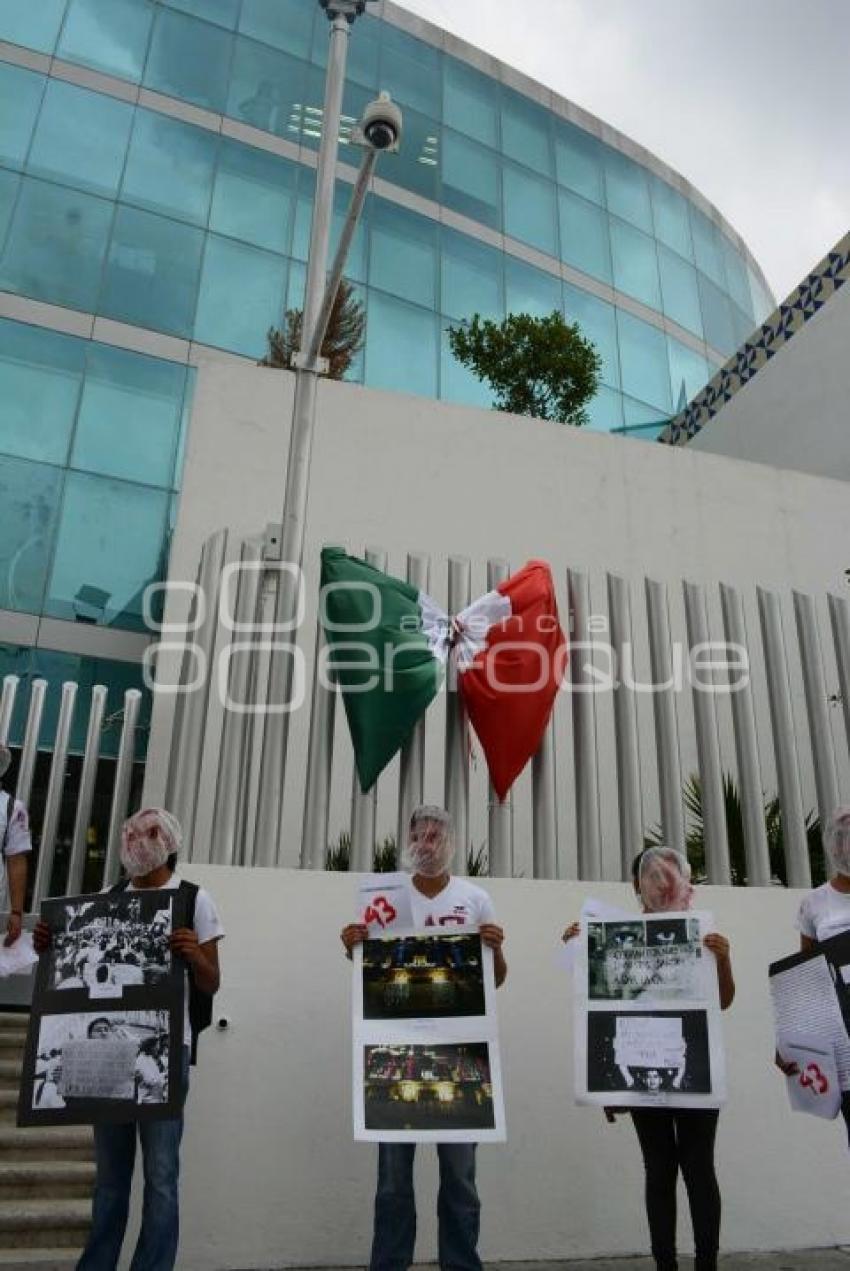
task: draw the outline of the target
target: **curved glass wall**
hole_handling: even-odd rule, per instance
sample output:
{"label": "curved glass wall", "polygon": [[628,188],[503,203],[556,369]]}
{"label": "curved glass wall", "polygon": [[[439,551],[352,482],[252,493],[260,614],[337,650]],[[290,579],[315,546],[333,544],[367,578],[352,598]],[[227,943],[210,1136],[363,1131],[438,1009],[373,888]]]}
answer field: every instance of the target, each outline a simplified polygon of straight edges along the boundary
{"label": "curved glass wall", "polygon": [[[314,174],[305,157],[320,141],[327,21],[310,0],[22,0],[2,0],[0,39],[114,78],[89,87],[0,60],[0,290],[254,358],[263,355],[267,328],[302,300]],[[590,410],[592,427],[650,436],[703,385],[774,303],[746,259],[716,224],[665,180],[530,99],[391,24],[366,16],[353,28],[340,157],[356,165],[349,132],[365,102],[384,88],[401,102],[406,119],[403,153],[381,160],[381,196],[370,195],[347,270],[367,310],[367,342],[350,375],[373,386],[486,406],[490,393],[450,357],[445,327],[477,312],[497,319],[512,311],[563,312],[595,342],[603,358],[602,384]],[[191,377],[187,366],[7,321],[0,330],[0,476],[5,520],[0,607],[38,612],[131,628],[140,626],[140,591],[162,569],[179,465],[180,441]],[[342,181],[337,185],[337,233],[350,190]]]}

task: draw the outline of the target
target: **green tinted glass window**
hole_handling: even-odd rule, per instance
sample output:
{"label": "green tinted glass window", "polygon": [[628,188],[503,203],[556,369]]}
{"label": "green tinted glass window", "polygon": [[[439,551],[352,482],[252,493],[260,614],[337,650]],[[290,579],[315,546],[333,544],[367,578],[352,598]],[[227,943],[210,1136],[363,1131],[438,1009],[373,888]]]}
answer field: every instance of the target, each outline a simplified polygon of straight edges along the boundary
{"label": "green tinted glass window", "polygon": [[86,341],[3,319],[0,323],[0,449],[10,454],[29,459],[61,465],[66,461],[83,378]]}
{"label": "green tinted glass window", "polygon": [[46,614],[72,621],[80,619],[127,629],[140,629],[144,588],[162,576],[165,525],[169,494],[156,489],[75,472],[67,473],[55,549],[45,605]]}
{"label": "green tinted glass window", "polygon": [[85,380],[70,464],[75,468],[153,485],[171,487],[179,422],[186,376],[185,366],[93,343],[89,349]]}
{"label": "green tinted glass window", "polygon": [[500,110],[500,89],[497,82],[452,57],[444,57],[443,116],[445,124],[496,150],[500,144],[499,114]]}
{"label": "green tinted glass window", "polygon": [[221,148],[210,214],[210,228],[228,236],[284,254],[289,252],[292,229],[296,167],[290,161],[224,138]]}
{"label": "green tinted glass window", "polygon": [[389,92],[393,99],[434,118],[439,118],[441,99],[441,56],[436,48],[389,24],[383,24],[381,30],[381,46],[379,80],[382,89]]}
{"label": "green tinted glass window", "polygon": [[441,266],[441,310],[455,320],[470,320],[476,312],[483,318],[501,322],[504,316],[503,260],[501,253],[464,235],[444,229],[442,237]]}
{"label": "green tinted glass window", "polygon": [[[314,21],[318,6],[305,3],[301,0],[243,0],[239,23],[239,31],[256,40],[283,50],[303,59],[309,55]],[[328,23],[323,21],[321,25],[327,42]],[[357,25],[357,38],[359,42],[361,32],[361,21]]]}
{"label": "green tinted glass window", "polygon": [[690,214],[696,266],[717,285],[725,288],[725,277],[719,232],[713,223],[701,212],[691,205]]}
{"label": "green tinted glass window", "polygon": [[503,170],[503,216],[505,233],[552,256],[557,256],[555,190],[554,184],[524,169],[505,162]]}
{"label": "green tinted glass window", "polygon": [[24,179],[7,238],[0,273],[0,287],[44,301],[92,312],[96,308],[107,241],[114,208],[112,204],[100,198],[40,181]]}
{"label": "green tinted glass window", "polygon": [[627,221],[648,233],[652,233],[653,225],[648,183],[645,170],[617,151],[606,147],[604,154],[607,198],[608,207],[611,213]]}
{"label": "green tinted glass window", "polygon": [[588,426],[591,430],[607,432],[622,426],[623,422],[623,410],[622,397],[620,393],[601,384],[595,395],[587,405],[586,409],[589,419]]}
{"label": "green tinted glass window", "polygon": [[602,359],[601,382],[615,388],[619,387],[620,381],[615,312],[614,307],[591,294],[568,284],[564,284],[564,311],[567,322],[577,322],[584,337],[592,342]]}
{"label": "green tinted glass window", "polygon": [[203,240],[201,231],[154,214],[127,207],[118,207],[105,274],[100,311],[116,319],[186,338],[190,336],[194,314]]}
{"label": "green tinted glass window", "polygon": [[442,140],[442,202],[454,210],[476,221],[497,229],[501,227],[501,166],[498,154],[457,133],[444,129]]}
{"label": "green tinted glass window", "polygon": [[559,190],[560,242],[561,259],[581,271],[608,283],[612,280],[611,254],[607,213],[595,204],[563,190]]}
{"label": "green tinted glass window", "polygon": [[227,87],[234,38],[229,32],[174,11],[161,10],[157,16],[144,76],[145,86],[216,112],[224,111],[227,99]]}
{"label": "green tinted glass window", "polygon": [[0,459],[0,608],[35,613],[41,611],[48,567],[54,545],[58,510],[64,474],[62,469],[44,464],[31,462],[2,455]]}
{"label": "green tinted glass window", "polygon": [[27,154],[34,125],[44,91],[45,76],[10,64],[0,63],[0,164],[10,168],[22,168]]}
{"label": "green tinted glass window", "polygon": [[492,405],[494,394],[489,386],[478,379],[473,372],[456,360],[451,351],[446,329],[450,323],[448,319],[442,321],[441,341],[440,399],[466,405],[487,408]]}
{"label": "green tinted glass window", "polygon": [[112,198],[118,190],[133,117],[133,107],[127,103],[53,79],[48,83],[27,166],[29,173]]}
{"label": "green tinted glass window", "polygon": [[0,39],[49,54],[53,52],[65,10],[66,0],[41,0],[35,5],[32,0],[4,0],[0,6]]}
{"label": "green tinted glass window", "polygon": [[267,351],[266,334],[269,327],[281,327],[286,291],[287,261],[281,257],[230,240],[209,235],[203,265],[195,332],[196,341],[260,359]]}
{"label": "green tinted glass window", "polygon": [[239,15],[241,0],[161,0],[164,5],[205,20],[230,30],[234,29]]}
{"label": "green tinted glass window", "polygon": [[640,231],[612,217],[610,223],[614,286],[618,290],[639,300],[654,309],[660,309],[661,301],[655,241]]}
{"label": "green tinted glass window", "polygon": [[506,312],[510,314],[526,313],[536,317],[548,316],[554,311],[562,311],[562,285],[559,279],[511,257],[505,257]]}
{"label": "green tinted glass window", "polygon": [[434,308],[436,303],[437,269],[437,226],[429,220],[382,201],[374,205],[371,216],[371,242],[369,272],[369,284],[384,291]]}
{"label": "green tinted glass window", "polygon": [[82,0],[70,0],[57,52],[58,56],[134,82],[141,80],[156,4],[152,0]]}
{"label": "green tinted glass window", "polygon": [[724,235],[720,235],[721,249],[724,261],[726,282],[730,296],[737,305],[746,313],[751,314],[751,302],[745,262],[731,242]]}
{"label": "green tinted glass window", "polygon": [[664,313],[674,321],[701,337],[703,333],[703,327],[696,272],[693,266],[674,253],[667,250],[662,244],[658,246],[658,255]]}
{"label": "green tinted glass window", "polygon": [[[370,97],[375,95],[378,88],[378,75],[380,39],[383,24],[367,11],[357,20],[356,35],[350,42],[346,67],[346,83],[357,85],[368,90]],[[331,26],[315,6],[315,14],[311,54],[311,61],[323,70],[327,64]],[[284,0],[285,4],[303,9],[302,0]]]}
{"label": "green tinted glass window", "polygon": [[[387,156],[380,166],[383,178],[431,200],[437,200],[439,196],[439,178],[441,159],[441,141],[439,125],[431,118],[423,115],[408,107],[404,113],[404,137],[400,154]],[[349,152],[345,157],[350,164],[357,162],[355,156]]]}
{"label": "green tinted glass window", "polygon": [[679,413],[706,383],[709,378],[708,366],[704,356],[668,336],[668,350],[669,356],[673,411]]}
{"label": "green tinted glass window", "polygon": [[373,290],[369,295],[366,343],[365,378],[369,386],[429,397],[438,396],[438,320],[434,312]]}
{"label": "green tinted glass window", "polygon": [[203,226],[207,224],[219,138],[216,134],[141,108],[137,114],[122,184],[122,201]]}
{"label": "green tinted glass window", "polygon": [[305,115],[304,108],[307,67],[304,62],[271,48],[267,48],[250,40],[237,38],[233,61],[226,111],[229,116],[252,127],[278,135],[298,144],[301,138]]}
{"label": "green tinted glass window", "polygon": [[700,273],[698,281],[706,342],[725,357],[732,353],[737,346],[732,316],[732,307],[727,295]]}
{"label": "green tinted glass window", "polygon": [[0,168],[0,243],[4,243],[8,231],[22,178],[13,172]]}
{"label": "green tinted glass window", "polygon": [[[291,254],[298,261],[306,261],[308,252],[315,185],[315,171],[301,166],[297,174],[297,194],[295,207]],[[346,261],[345,277],[360,282],[365,282],[368,234],[374,200],[367,199],[363,216],[355,233]],[[331,257],[335,253],[346,218],[350,197],[350,188],[337,181],[335,192],[331,239]],[[293,272],[291,280],[297,275]]]}
{"label": "green tinted glass window", "polygon": [[689,261],[694,259],[687,202],[685,198],[665,182],[653,176],[651,180],[651,189],[654,223],[656,236],[671,249]]}
{"label": "green tinted glass window", "polygon": [[604,206],[605,202],[605,191],[601,144],[582,130],[558,120],[555,127],[556,176],[560,184],[587,199]]}
{"label": "green tinted glass window", "polygon": [[[289,121],[293,127],[287,130],[287,138],[315,150],[319,148],[324,129],[323,124],[325,81],[325,71],[321,68],[310,65],[305,67],[303,89],[298,99],[292,101]],[[359,164],[359,153],[351,147],[351,135],[373,93],[359,85],[346,82],[343,93],[338,136],[342,159],[354,165]],[[407,144],[408,119],[415,134],[418,130],[413,117],[415,112],[405,112],[405,144],[401,153],[411,162],[410,152],[414,147]],[[391,156],[392,167],[397,168],[399,156]]]}
{"label": "green tinted glass window", "polygon": [[553,160],[549,113],[522,95],[503,87],[501,109],[502,147],[505,154],[522,165],[533,168],[542,175],[551,178],[553,174]]}
{"label": "green tinted glass window", "polygon": [[670,382],[666,340],[663,332],[625,312],[618,309],[617,314],[623,392],[668,413],[670,408]]}

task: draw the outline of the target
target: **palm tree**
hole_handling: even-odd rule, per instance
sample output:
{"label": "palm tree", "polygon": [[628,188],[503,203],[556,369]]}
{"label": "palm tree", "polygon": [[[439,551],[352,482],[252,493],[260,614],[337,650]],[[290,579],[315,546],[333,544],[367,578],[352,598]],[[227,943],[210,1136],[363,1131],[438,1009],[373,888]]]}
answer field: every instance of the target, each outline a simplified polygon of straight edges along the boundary
{"label": "palm tree", "polygon": [[[327,330],[321,348],[321,356],[329,361],[328,378],[342,380],[363,344],[365,329],[365,312],[362,304],[356,297],[353,285],[343,278],[340,283],[330,314]],[[291,369],[292,355],[300,349],[303,311],[299,308],[285,311],[283,327],[279,330],[273,327],[267,332],[268,352],[258,365],[280,369]]]}
{"label": "palm tree", "polygon": [[[690,822],[686,834],[686,852],[697,881],[705,880],[706,874],[705,824],[701,781],[698,773],[691,773],[683,787],[683,802]],[[723,776],[724,805],[733,885],[747,885],[747,875],[743,809],[740,793],[731,775],[727,772]],[[775,795],[764,802],[764,814],[771,874],[775,882],[787,887],[787,877],[782,816],[779,798]],[[813,886],[825,882],[826,874],[819,816],[810,811],[804,818]],[[655,826],[645,836],[645,846],[657,846],[665,842],[659,826]]]}

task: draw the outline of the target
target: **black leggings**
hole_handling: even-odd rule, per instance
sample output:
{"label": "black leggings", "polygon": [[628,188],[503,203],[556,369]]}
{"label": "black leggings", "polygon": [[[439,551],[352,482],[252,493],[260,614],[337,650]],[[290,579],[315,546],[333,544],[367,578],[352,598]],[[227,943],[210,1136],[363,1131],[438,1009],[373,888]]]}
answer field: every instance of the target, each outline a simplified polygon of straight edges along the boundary
{"label": "black leggings", "polygon": [[646,1206],[653,1254],[659,1271],[676,1271],[676,1189],[678,1172],[680,1168],[687,1190],[693,1227],[696,1258],[694,1271],[715,1271],[719,1244],[721,1201],[714,1166],[714,1146],[718,1116],[717,1110],[659,1108],[655,1109],[633,1109],[631,1113],[642,1151],[646,1175]]}

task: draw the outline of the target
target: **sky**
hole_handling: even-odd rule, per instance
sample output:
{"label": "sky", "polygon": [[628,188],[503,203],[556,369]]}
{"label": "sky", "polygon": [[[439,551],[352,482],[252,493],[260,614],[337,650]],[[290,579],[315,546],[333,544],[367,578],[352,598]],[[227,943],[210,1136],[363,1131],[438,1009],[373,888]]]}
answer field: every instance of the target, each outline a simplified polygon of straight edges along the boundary
{"label": "sky", "polygon": [[402,6],[504,60],[632,137],[686,177],[713,203],[747,242],[779,300],[785,297],[850,227],[850,73],[846,56],[850,43],[850,0],[396,0]]}

